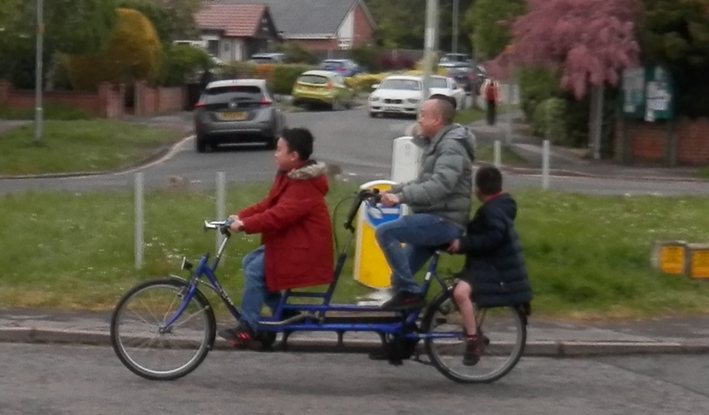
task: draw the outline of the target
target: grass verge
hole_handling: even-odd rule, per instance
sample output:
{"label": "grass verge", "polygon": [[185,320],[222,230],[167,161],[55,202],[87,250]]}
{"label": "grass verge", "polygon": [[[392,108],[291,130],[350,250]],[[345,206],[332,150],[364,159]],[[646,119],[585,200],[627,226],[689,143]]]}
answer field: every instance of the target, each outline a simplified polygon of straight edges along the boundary
{"label": "grass verge", "polygon": [[[62,120],[66,121],[73,120],[83,120],[94,119],[95,117],[87,112],[75,107],[51,102],[47,102],[43,107],[43,117],[47,120]],[[33,120],[35,116],[35,109],[17,109],[4,106],[0,106],[0,119],[15,120]]]}
{"label": "grass verge", "polygon": [[38,143],[34,142],[34,131],[32,125],[23,126],[0,137],[0,174],[9,175],[19,175],[49,173],[90,172],[112,170],[138,162],[147,157],[162,146],[175,141],[184,134],[177,130],[149,127],[117,121],[98,120],[45,121],[43,139]]}
{"label": "grass verge", "polygon": [[[701,313],[709,311],[709,283],[680,276],[663,275],[650,267],[650,253],[655,240],[706,241],[709,217],[706,213],[707,198],[602,197],[535,191],[515,193],[520,209],[517,221],[535,294],[534,307],[536,315],[564,318],[632,318],[684,313]],[[0,200],[0,226],[6,236],[0,240],[0,260],[6,267],[0,277],[0,303],[7,307],[35,307],[104,310],[112,308],[122,293],[141,280],[177,272],[182,255],[196,261],[202,252],[214,250],[214,234],[201,231],[201,220],[213,217],[215,199],[210,193],[148,193],[146,200],[146,268],[139,272],[133,271],[133,207],[130,194],[117,193],[95,194],[36,193],[3,196]],[[258,236],[235,235],[219,273],[221,281],[236,302],[240,297],[241,279],[240,260],[259,244]],[[258,200],[267,192],[268,184],[231,187],[227,201],[230,211]],[[351,259],[345,267],[335,300],[347,302],[369,291],[353,281]],[[354,186],[334,182],[329,201],[331,207],[342,197],[352,193]],[[439,271],[458,271],[464,258],[444,256]],[[344,203],[336,222],[341,244],[345,238],[341,224],[348,205]]]}

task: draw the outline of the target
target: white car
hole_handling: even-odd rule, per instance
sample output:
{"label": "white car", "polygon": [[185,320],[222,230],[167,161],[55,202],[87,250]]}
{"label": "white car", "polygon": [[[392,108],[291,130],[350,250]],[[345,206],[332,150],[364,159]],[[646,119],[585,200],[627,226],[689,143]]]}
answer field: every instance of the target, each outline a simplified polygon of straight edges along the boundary
{"label": "white car", "polygon": [[466,91],[460,86],[457,83],[454,78],[439,76],[431,76],[430,95],[439,94],[449,96],[455,99],[456,103],[456,109],[465,109],[466,105]]}
{"label": "white car", "polygon": [[[388,77],[379,85],[374,85],[375,89],[370,95],[368,101],[369,117],[374,117],[378,114],[401,114],[416,115],[422,103],[422,92],[423,86],[422,77],[418,76],[395,75]],[[429,95],[440,94],[453,97],[456,102],[456,109],[464,109],[466,96],[464,89],[458,86],[454,79],[441,76],[432,76]]]}
{"label": "white car", "polygon": [[413,76],[398,75],[386,77],[380,85],[374,85],[375,90],[370,95],[368,101],[369,116],[373,117],[379,114],[402,114],[417,115],[422,99],[422,82],[420,76]]}

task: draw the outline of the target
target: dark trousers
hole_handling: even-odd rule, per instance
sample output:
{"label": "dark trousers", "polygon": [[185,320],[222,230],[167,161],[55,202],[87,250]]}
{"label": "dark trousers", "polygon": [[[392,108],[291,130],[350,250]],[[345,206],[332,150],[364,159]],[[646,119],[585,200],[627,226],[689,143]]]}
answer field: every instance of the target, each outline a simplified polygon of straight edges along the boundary
{"label": "dark trousers", "polygon": [[494,125],[496,121],[496,102],[493,100],[487,100],[487,121],[488,125]]}

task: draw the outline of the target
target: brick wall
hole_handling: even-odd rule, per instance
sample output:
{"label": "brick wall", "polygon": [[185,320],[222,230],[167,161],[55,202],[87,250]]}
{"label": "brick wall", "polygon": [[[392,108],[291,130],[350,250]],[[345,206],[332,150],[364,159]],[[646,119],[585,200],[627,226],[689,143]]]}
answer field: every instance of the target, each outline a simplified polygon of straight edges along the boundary
{"label": "brick wall", "polygon": [[[119,118],[123,115],[124,87],[115,87],[107,83],[100,86],[97,92],[93,93],[89,92],[65,91],[43,91],[43,103],[58,103],[79,108],[89,113],[99,117],[114,118]],[[8,106],[17,109],[31,109],[35,107],[35,91],[31,90],[15,90],[12,85],[5,81],[0,81],[0,105]]]}
{"label": "brick wall", "polygon": [[353,47],[357,47],[361,45],[371,39],[373,32],[373,28],[370,23],[363,9],[361,4],[358,4],[354,11],[354,24]]}
{"label": "brick wall", "polygon": [[182,111],[185,105],[186,93],[184,87],[161,88],[155,88],[148,86],[145,81],[140,81],[135,83],[135,94],[134,115],[139,116],[147,116]]}
{"label": "brick wall", "polygon": [[[624,157],[627,161],[638,162],[663,163],[667,161],[668,130],[666,122],[662,121],[651,123],[626,120],[625,133],[627,143],[625,147],[630,153]],[[674,122],[674,152],[677,164],[694,166],[709,165],[709,122],[706,118],[695,120],[691,120],[687,118],[682,118]],[[616,136],[616,149],[624,148],[621,142],[623,136],[622,127],[619,123]]]}

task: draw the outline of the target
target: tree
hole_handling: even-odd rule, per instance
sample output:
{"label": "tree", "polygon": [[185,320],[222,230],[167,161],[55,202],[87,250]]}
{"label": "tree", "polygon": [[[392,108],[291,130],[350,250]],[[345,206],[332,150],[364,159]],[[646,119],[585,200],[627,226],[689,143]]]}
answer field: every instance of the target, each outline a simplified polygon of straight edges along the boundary
{"label": "tree", "polygon": [[594,158],[600,158],[601,119],[604,85],[618,85],[620,70],[638,65],[640,49],[636,37],[636,22],[640,15],[641,5],[638,0],[528,0],[530,8],[529,13],[517,19],[513,26],[513,43],[499,58],[499,62],[508,59],[516,65],[558,67],[561,74],[561,87],[572,91],[577,99],[581,99],[587,92],[588,86],[591,85],[591,120],[590,131],[594,146]]}
{"label": "tree", "polygon": [[198,34],[195,26],[194,16],[200,9],[202,5],[201,0],[117,0],[118,7],[136,10],[141,12],[151,21],[157,32],[162,42],[166,45],[171,44],[173,40],[194,38]]}
{"label": "tree", "polygon": [[119,15],[118,23],[106,48],[95,54],[71,55],[69,65],[69,76],[74,87],[78,89],[94,89],[102,82],[107,81],[117,83],[131,84],[137,80],[155,81],[160,73],[163,55],[162,46],[151,22],[138,11],[127,9],[119,9],[115,12]]}
{"label": "tree", "polygon": [[525,0],[477,0],[467,10],[465,14],[465,26],[467,27],[476,56],[480,60],[487,60],[492,59],[499,55],[511,41],[511,26],[515,18],[524,14],[527,9]]}
{"label": "tree", "polygon": [[709,72],[709,0],[644,0],[646,12],[640,26],[639,34],[643,58],[645,62],[665,65],[674,78],[677,112],[692,117],[709,116],[709,102],[706,98],[709,94],[709,84],[705,75]]}
{"label": "tree", "polygon": [[[58,53],[95,52],[105,44],[112,32],[115,22],[115,0],[54,0],[45,2],[44,13],[45,30],[44,41],[44,68],[51,72],[54,66],[50,64]],[[34,64],[36,24],[36,1],[3,0],[3,5],[0,12],[0,27],[4,28],[2,33],[7,35],[0,36],[0,62],[0,76],[8,77],[17,87],[30,87],[34,85]]]}

